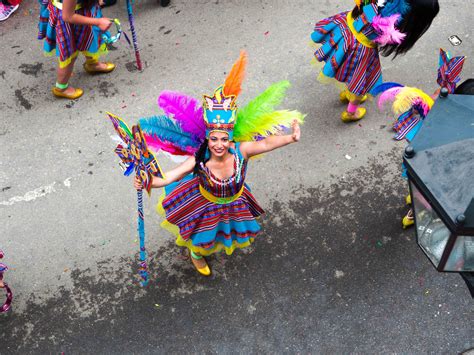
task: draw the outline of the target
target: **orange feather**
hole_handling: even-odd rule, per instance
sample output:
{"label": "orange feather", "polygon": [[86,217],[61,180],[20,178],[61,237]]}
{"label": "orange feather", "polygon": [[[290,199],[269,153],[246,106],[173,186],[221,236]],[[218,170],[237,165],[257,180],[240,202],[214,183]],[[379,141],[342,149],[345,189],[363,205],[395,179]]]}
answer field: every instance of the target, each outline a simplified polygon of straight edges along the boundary
{"label": "orange feather", "polygon": [[247,63],[247,58],[248,56],[246,52],[242,50],[240,53],[239,59],[235,62],[230,72],[225,81],[224,86],[224,93],[226,96],[233,95],[237,96],[240,94],[241,90],[242,83],[245,75],[245,71]]}

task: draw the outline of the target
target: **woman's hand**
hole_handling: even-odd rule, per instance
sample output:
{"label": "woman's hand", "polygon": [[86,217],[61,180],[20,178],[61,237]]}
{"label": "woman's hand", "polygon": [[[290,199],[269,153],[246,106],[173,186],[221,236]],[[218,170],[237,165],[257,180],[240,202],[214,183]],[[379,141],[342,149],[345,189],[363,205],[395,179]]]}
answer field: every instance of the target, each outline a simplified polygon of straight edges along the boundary
{"label": "woman's hand", "polygon": [[134,181],[134,188],[137,190],[141,190],[143,189],[143,185],[141,179],[136,175],[135,174]]}
{"label": "woman's hand", "polygon": [[297,142],[300,140],[301,132],[299,124],[297,120],[294,120],[292,124],[292,131],[293,129],[292,136],[293,142]]}
{"label": "woman's hand", "polygon": [[99,18],[98,21],[97,28],[98,26],[100,30],[105,32],[106,31],[111,27],[113,21],[111,19],[107,18]]}

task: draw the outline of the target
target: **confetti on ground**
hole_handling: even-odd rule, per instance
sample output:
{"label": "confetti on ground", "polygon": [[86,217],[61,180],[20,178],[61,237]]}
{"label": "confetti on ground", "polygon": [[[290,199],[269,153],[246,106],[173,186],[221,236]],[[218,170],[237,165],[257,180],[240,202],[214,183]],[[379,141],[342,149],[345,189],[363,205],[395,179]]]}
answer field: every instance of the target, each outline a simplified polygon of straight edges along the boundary
{"label": "confetti on ground", "polygon": [[383,245],[381,241],[377,241],[376,244],[377,247],[382,247],[382,245]]}
{"label": "confetti on ground", "polygon": [[426,290],[425,291],[425,295],[428,295],[430,292],[430,290],[428,289]]}
{"label": "confetti on ground", "polygon": [[263,34],[266,36],[269,35],[269,31],[267,31]]}
{"label": "confetti on ground", "polygon": [[135,238],[134,243],[137,243],[138,241],[138,239],[136,239]]}
{"label": "confetti on ground", "polygon": [[162,307],[158,304],[155,304],[155,307],[160,308],[158,307]]}
{"label": "confetti on ground", "polygon": [[350,155],[346,154],[345,157],[347,160],[351,160],[352,158]]}

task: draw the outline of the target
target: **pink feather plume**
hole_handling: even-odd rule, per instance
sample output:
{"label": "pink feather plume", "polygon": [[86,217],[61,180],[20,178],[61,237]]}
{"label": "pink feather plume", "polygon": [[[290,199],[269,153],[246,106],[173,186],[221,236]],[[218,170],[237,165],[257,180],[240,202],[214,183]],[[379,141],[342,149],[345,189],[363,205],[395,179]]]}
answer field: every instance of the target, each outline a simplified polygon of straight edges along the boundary
{"label": "pink feather plume", "polygon": [[166,91],[162,91],[158,99],[158,104],[162,109],[166,115],[178,121],[182,129],[200,140],[205,140],[205,131],[206,129],[203,117],[203,109],[198,100],[178,92]]}
{"label": "pink feather plume", "polygon": [[379,35],[374,41],[382,46],[388,44],[400,44],[406,36],[406,34],[399,31],[395,26],[395,25],[400,17],[400,14],[395,14],[388,17],[382,17],[378,15],[373,18],[372,26],[376,31]]}
{"label": "pink feather plume", "polygon": [[389,102],[394,101],[396,96],[404,87],[394,87],[383,92],[379,97],[377,103],[378,103],[378,107],[381,111],[382,110],[385,103],[391,101]]}
{"label": "pink feather plume", "polygon": [[158,140],[154,136],[144,133],[144,137],[148,145],[153,151],[157,152],[161,150],[169,153],[173,155],[186,156],[190,156],[194,155],[197,150],[189,147],[185,150],[181,148],[170,142]]}

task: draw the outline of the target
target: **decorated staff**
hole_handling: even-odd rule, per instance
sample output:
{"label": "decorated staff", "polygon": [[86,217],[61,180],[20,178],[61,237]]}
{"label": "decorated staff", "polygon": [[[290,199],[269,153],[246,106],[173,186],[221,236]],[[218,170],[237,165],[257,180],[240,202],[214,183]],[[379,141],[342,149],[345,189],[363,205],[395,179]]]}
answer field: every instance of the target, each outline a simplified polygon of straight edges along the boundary
{"label": "decorated staff", "polygon": [[131,0],[126,0],[127,11],[129,20],[130,28],[132,35],[132,39],[135,52],[136,59],[137,65],[138,70],[141,71],[143,69],[139,51],[136,34],[134,26],[134,20],[132,7]]}
{"label": "decorated staff", "polygon": [[[152,176],[164,178],[162,171],[153,153],[149,151],[141,130],[138,125],[132,126],[131,132],[125,122],[117,116],[107,112],[108,117],[112,122],[113,126],[123,142],[123,144],[118,144],[115,150],[121,161],[126,167],[124,175],[129,176],[134,170],[137,178],[141,181],[143,187],[150,195]],[[140,262],[139,273],[142,279],[142,286],[148,285],[148,276],[147,257],[145,245],[145,230],[143,210],[142,190],[137,190],[138,214],[138,229],[140,244]]]}
{"label": "decorated staff", "polygon": [[[8,270],[8,268],[5,264],[1,263],[0,264],[0,289],[4,289],[6,292],[6,300],[2,306],[0,306],[0,313],[4,313],[8,311],[10,309],[13,298],[13,294],[7,283],[3,282],[3,273]],[[4,255],[3,251],[1,249],[0,251],[0,259],[2,259]]]}

